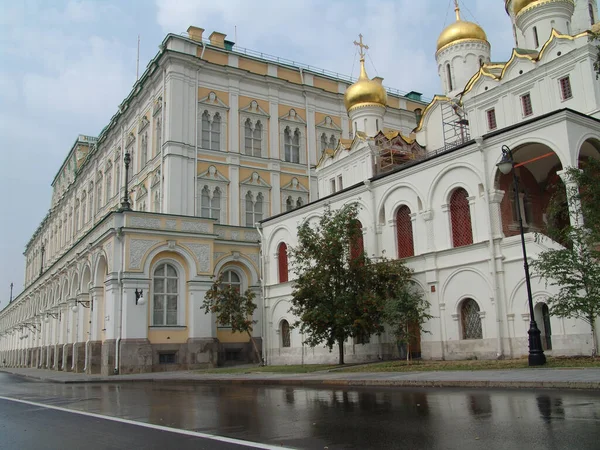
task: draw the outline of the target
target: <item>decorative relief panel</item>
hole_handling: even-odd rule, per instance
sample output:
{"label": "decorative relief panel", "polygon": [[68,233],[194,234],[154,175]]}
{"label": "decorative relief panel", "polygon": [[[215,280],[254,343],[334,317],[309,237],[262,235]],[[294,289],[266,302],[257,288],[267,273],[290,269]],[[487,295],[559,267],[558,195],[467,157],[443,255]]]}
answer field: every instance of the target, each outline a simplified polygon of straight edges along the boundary
{"label": "decorative relief panel", "polygon": [[226,237],[226,230],[222,228],[218,228],[216,231],[216,233],[220,238],[225,239]]}
{"label": "decorative relief panel", "polygon": [[136,239],[131,239],[129,247],[129,269],[138,269],[141,267],[141,263],[144,256],[149,250],[152,247],[156,244],[160,242],[156,240]]}
{"label": "decorative relief panel", "polygon": [[233,231],[231,233],[231,240],[239,240],[239,232]]}
{"label": "decorative relief panel", "polygon": [[257,267],[259,266],[259,255],[257,254],[251,254],[247,256],[254,262]]}
{"label": "decorative relief panel", "polygon": [[181,231],[186,232],[205,233],[209,233],[210,228],[209,224],[200,222],[196,222],[184,221],[182,223]]}
{"label": "decorative relief panel", "polygon": [[198,262],[198,272],[211,272],[210,263],[210,245],[206,244],[188,243],[181,243],[189,248],[196,258]]}
{"label": "decorative relief panel", "polygon": [[256,242],[260,240],[260,236],[258,232],[252,231],[246,231],[245,234],[245,238],[246,240]]}
{"label": "decorative relief panel", "polygon": [[226,253],[224,252],[215,252],[214,255],[214,260],[217,261],[226,255]]}
{"label": "decorative relief panel", "polygon": [[175,230],[176,228],[177,223],[176,220],[167,220],[166,223],[166,229],[171,230]]}
{"label": "decorative relief panel", "polygon": [[129,226],[133,227],[151,229],[161,229],[161,220],[158,218],[148,218],[144,217],[134,216],[129,219],[128,224]]}

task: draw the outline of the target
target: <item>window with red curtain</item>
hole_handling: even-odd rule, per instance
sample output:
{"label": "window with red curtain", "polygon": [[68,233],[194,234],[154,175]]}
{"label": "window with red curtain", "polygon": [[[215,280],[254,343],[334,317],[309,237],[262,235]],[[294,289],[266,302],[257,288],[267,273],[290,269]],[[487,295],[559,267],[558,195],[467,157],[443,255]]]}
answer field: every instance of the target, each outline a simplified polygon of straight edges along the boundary
{"label": "window with red curtain", "polygon": [[473,244],[472,227],[470,209],[467,191],[461,188],[457,188],[452,194],[450,201],[451,227],[452,229],[453,247],[458,247]]}
{"label": "window with red curtain", "polygon": [[414,256],[414,252],[413,231],[412,227],[411,212],[408,206],[404,205],[398,209],[396,216],[396,222],[397,242],[398,258],[400,259]]}
{"label": "window with red curtain", "polygon": [[284,243],[280,243],[278,249],[278,253],[279,275],[279,282],[284,283],[288,281],[288,266],[287,245]]}
{"label": "window with red curtain", "polygon": [[355,259],[359,257],[363,254],[364,250],[364,243],[362,231],[362,223],[357,219],[351,226],[356,229],[356,236],[351,243],[350,250],[350,258]]}

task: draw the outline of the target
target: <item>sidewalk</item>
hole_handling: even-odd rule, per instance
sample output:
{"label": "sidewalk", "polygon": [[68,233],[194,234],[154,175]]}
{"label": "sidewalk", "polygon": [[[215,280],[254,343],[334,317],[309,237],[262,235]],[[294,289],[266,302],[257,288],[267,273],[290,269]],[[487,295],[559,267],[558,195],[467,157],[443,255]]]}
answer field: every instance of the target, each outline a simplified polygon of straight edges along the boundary
{"label": "sidewalk", "polygon": [[377,373],[344,373],[337,371],[323,371],[304,374],[261,373],[235,374],[204,373],[191,371],[163,372],[113,376],[89,375],[30,368],[1,368],[0,371],[47,382],[68,384],[75,383],[106,383],[139,382],[211,384],[291,385],[312,387],[349,386],[431,387],[522,388],[571,389],[600,389],[600,368],[556,369],[521,369],[499,370]]}

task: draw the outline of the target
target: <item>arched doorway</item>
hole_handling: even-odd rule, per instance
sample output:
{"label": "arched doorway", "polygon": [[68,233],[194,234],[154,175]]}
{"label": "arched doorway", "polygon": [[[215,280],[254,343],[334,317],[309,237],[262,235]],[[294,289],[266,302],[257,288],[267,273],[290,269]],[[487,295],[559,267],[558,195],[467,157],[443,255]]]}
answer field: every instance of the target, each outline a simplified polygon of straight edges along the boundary
{"label": "arched doorway", "polygon": [[549,306],[545,303],[537,303],[534,309],[534,313],[535,319],[541,334],[541,338],[542,344],[544,350],[552,350],[552,332],[550,319]]}
{"label": "arched doorway", "polygon": [[[564,184],[558,174],[563,168],[561,161],[556,153],[548,146],[538,143],[528,143],[512,149],[516,169],[505,175],[498,171],[496,177],[496,188],[506,192],[500,205],[502,222],[502,230],[506,237],[516,236],[520,234],[520,229],[518,219],[520,213],[525,233],[540,233],[549,234],[551,230],[561,229],[568,224],[569,217],[567,208]],[[555,194],[565,196],[565,202],[559,209],[564,208],[566,213],[559,211],[553,214],[549,214],[550,201]],[[514,181],[514,175],[518,176],[519,180],[518,192],[515,192]]]}

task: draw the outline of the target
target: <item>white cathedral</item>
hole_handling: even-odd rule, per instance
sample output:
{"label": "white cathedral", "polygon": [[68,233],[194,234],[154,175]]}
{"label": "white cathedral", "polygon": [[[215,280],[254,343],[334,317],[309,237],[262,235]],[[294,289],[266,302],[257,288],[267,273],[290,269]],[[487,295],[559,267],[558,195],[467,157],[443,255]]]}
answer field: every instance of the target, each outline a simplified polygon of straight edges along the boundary
{"label": "white cathedral", "polygon": [[[24,292],[0,312],[0,361],[6,365],[105,374],[200,368],[243,360],[251,354],[249,338],[222,327],[199,307],[215,275],[223,275],[227,283],[258,293],[253,338],[267,364],[336,362],[337,356],[323,347],[307,347],[289,312],[294,273],[288,266],[287,248],[297,245],[297,225],[318,219],[327,204],[334,210],[348,203],[359,203],[364,249],[371,257],[403,258],[414,273],[414,281],[431,305],[432,318],[412,351],[426,359],[449,359],[519,357],[528,353],[529,314],[518,215],[522,215],[529,258],[561,244],[535,236],[547,229],[547,203],[554,189],[574,186],[564,170],[590,158],[600,158],[600,87],[594,67],[598,53],[590,32],[598,29],[596,0],[505,0],[513,26],[515,46],[509,62],[491,62],[491,45],[482,27],[462,19],[456,1],[456,21],[441,32],[435,54],[443,93],[426,104],[419,93],[385,89],[380,78],[369,79],[364,66],[364,44],[360,38],[361,68],[359,80],[244,49],[215,31],[205,40],[202,28],[190,27],[186,36],[167,34],[156,56],[98,137],[79,135],[53,181],[52,207],[27,245]],[[547,356],[588,354],[592,346],[590,327],[582,321],[552,317],[544,300],[554,292],[539,277],[532,277],[534,312]],[[395,358],[400,353],[391,336],[385,333],[345,344],[346,362]],[[497,169],[504,145],[512,149],[521,189],[514,191],[512,174],[504,175]]]}

